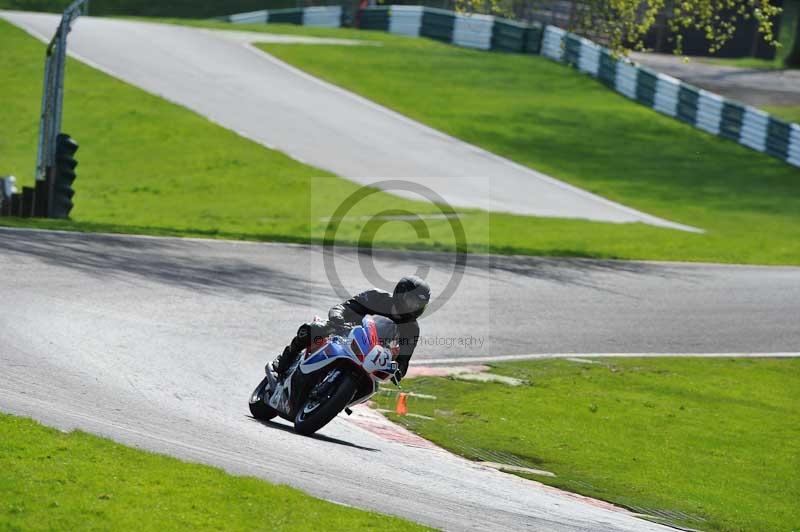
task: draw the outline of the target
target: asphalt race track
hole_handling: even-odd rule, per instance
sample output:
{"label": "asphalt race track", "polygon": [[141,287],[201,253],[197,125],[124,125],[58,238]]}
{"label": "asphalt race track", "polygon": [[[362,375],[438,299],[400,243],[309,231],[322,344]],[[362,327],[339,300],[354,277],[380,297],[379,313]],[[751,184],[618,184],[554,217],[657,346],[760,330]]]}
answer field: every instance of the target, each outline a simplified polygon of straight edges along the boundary
{"label": "asphalt race track", "polygon": [[[369,101],[310,76],[251,46],[249,41],[285,42],[288,38],[259,33],[212,31],[172,25],[87,17],[76,20],[68,45],[70,54],[114,76],[195,111],[228,128],[307,163],[364,184],[397,177],[429,187],[454,206],[526,214],[616,222],[641,222],[684,230],[697,230],[642,213],[592,194],[448,136]],[[55,15],[2,11],[0,16],[48,42],[60,18]],[[330,44],[330,40],[303,39],[301,46]],[[402,193],[418,200],[417,193]]]}
{"label": "asphalt race track", "polygon": [[[119,441],[291,485],[327,499],[398,515],[437,527],[456,530],[654,530],[662,528],[623,513],[460,459],[404,434],[387,435],[369,411],[338,418],[315,438],[297,437],[283,421],[264,425],[250,419],[245,400],[262,375],[264,362],[279,351],[298,324],[338,301],[324,272],[320,247],[0,229],[0,410],[30,416],[57,427],[78,427]],[[800,269],[476,256],[468,258],[461,283],[450,299],[422,322],[424,340],[414,360],[530,353],[796,351],[800,341]],[[386,252],[373,255],[376,272],[392,279],[418,266],[428,267],[436,298],[453,274],[452,255]],[[354,251],[338,251],[336,269],[352,291],[365,286],[364,269]],[[470,347],[447,340],[472,338]]]}

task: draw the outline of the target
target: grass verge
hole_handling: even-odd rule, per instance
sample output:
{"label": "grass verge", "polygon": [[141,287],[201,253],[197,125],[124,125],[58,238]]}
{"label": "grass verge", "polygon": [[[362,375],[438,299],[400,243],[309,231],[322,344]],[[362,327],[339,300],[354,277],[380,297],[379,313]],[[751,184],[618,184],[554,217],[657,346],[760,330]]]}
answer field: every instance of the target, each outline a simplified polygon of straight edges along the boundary
{"label": "grass verge", "polygon": [[[492,53],[462,49],[428,40],[386,36],[381,47],[304,47],[261,43],[259,47],[297,67],[376,101],[435,128],[610,199],[662,217],[706,229],[709,233],[700,239],[667,231],[646,242],[631,234],[625,255],[637,248],[644,255],[676,258],[707,253],[710,260],[719,260],[735,248],[737,256],[751,255],[757,249],[772,248],[794,264],[800,257],[800,170],[770,157],[700,131],[633,102],[571,68],[534,56]],[[619,254],[618,242],[610,246]]]}
{"label": "grass verge", "polygon": [[[471,52],[421,39],[408,39],[383,33],[262,25],[234,27],[238,29],[363,38],[382,41],[382,47],[279,47],[280,56],[319,54],[319,60],[293,58],[305,68],[322,72],[335,64],[347,86],[362,68],[385,64],[386,77],[366,74],[364,92],[389,105],[403,90],[417,95],[429,89],[416,111],[408,100],[400,110],[471,141],[616,200],[668,218],[709,229],[704,236],[636,224],[612,224],[539,218],[460,210],[470,251],[540,255],[780,264],[800,264],[800,172],[765,157],[702,135],[621,99],[594,82],[540,58]],[[326,217],[357,186],[243,138],[191,112],[110,77],[71,59],[67,69],[64,129],[80,142],[76,205],[70,222],[0,219],[1,224],[81,230],[200,236],[318,243],[324,236]],[[0,22],[0,48],[14,52],[0,55],[0,66],[7,81],[1,88],[0,122],[7,125],[0,140],[1,173],[14,173],[30,184],[35,153],[43,45],[5,22]],[[425,214],[438,212],[438,207],[378,193],[357,207],[341,227],[336,241],[390,247],[451,250],[456,246],[448,220],[425,219],[428,237],[418,237],[419,223],[391,222],[373,233],[362,218],[390,207]],[[649,152],[650,164],[641,153],[626,162],[628,144]],[[663,127],[694,136],[676,144]],[[407,60],[420,72],[420,85],[405,74]],[[191,22],[196,26],[233,28],[225,23]],[[539,80],[540,91],[522,90],[522,84]],[[713,164],[705,160],[707,146],[714,154]]]}
{"label": "grass verge", "polygon": [[[524,379],[529,383],[519,387],[427,377],[404,381],[405,390],[437,396],[436,400],[409,398],[409,411],[435,419],[389,416],[437,444],[472,459],[499,461],[554,472],[556,477],[522,474],[544,483],[623,505],[644,513],[670,515],[673,523],[705,530],[798,530],[800,526],[800,476],[800,416],[797,409],[797,392],[800,388],[800,359],[597,359],[597,363],[579,363],[562,360],[497,364],[492,372]],[[393,398],[379,394],[379,405],[392,409]]]}
{"label": "grass verge", "polygon": [[771,60],[751,57],[733,58],[703,57],[692,57],[691,60],[701,63],[711,64],[719,66],[758,70],[781,70],[786,68],[782,60],[778,58]]}
{"label": "grass verge", "polygon": [[763,106],[762,109],[783,120],[800,124],[800,106]]}
{"label": "grass verge", "polygon": [[429,530],[404,520],[343,506],[313,498],[287,486],[273,485],[254,478],[232,476],[217,468],[183,462],[173,458],[137,450],[81,432],[64,433],[43,426],[28,419],[0,414],[0,529],[11,530],[289,530],[305,531],[318,528],[321,522],[329,529],[346,530]]}

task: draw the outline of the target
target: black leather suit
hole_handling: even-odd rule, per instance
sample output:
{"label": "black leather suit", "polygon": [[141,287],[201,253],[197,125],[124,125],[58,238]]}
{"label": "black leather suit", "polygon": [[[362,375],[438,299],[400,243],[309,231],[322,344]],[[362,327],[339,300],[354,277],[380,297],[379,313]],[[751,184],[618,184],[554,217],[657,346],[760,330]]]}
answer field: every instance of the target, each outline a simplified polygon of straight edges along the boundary
{"label": "black leather suit", "polygon": [[402,377],[407,373],[410,360],[419,338],[418,314],[396,314],[392,294],[378,289],[370,289],[354,296],[330,309],[327,324],[307,323],[299,328],[297,335],[278,358],[274,366],[276,370],[282,373],[288,369],[303,349],[307,347],[311,342],[333,333],[344,334],[355,325],[360,325],[363,318],[367,314],[384,316],[394,321],[398,327],[400,351],[397,360]]}

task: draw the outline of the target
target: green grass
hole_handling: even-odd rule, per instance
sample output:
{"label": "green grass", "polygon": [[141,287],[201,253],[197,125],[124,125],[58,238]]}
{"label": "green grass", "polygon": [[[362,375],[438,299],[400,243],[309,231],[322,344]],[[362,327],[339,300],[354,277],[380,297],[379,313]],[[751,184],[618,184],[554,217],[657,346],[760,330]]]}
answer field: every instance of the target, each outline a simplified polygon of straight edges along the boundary
{"label": "green grass", "polygon": [[141,451],[81,432],[63,433],[23,418],[0,414],[0,530],[291,530],[302,531],[318,529],[321,522],[329,530],[428,530],[423,527],[401,519],[347,507],[313,498],[289,487],[270,484],[254,478],[232,476],[217,468],[183,462],[173,458]]}
{"label": "green grass", "polygon": [[786,121],[792,122],[800,124],[800,106],[764,106],[763,109],[776,117]]}
{"label": "green grass", "polygon": [[[800,388],[800,360],[706,359],[604,359],[594,365],[560,360],[498,364],[492,372],[524,379],[529,383],[520,387],[425,377],[403,381],[406,391],[435,395],[437,400],[409,398],[409,412],[435,418],[391,417],[428,439],[472,459],[519,462],[533,468],[553,472],[556,478],[527,474],[535,480],[644,511],[664,510],[682,512],[691,517],[677,520],[681,524],[705,530],[800,530],[800,415],[796,396]],[[393,408],[393,398],[379,394],[381,407]]]}
{"label": "green grass", "polygon": [[[612,254],[631,256],[634,248],[653,258],[686,258],[702,254],[712,260],[723,260],[725,254],[747,255],[778,252],[789,262],[796,263],[800,254],[800,169],[727,141],[706,134],[624,98],[585,75],[540,57],[471,51],[426,40],[386,36],[381,47],[305,47],[269,44],[258,46],[292,64],[457,137],[601,195],[658,216],[707,229],[709,234],[700,238],[668,231],[643,238],[641,233],[611,245]],[[571,235],[565,234],[563,243],[572,242]]]}
{"label": "green grass", "polygon": [[786,68],[780,59],[769,60],[750,57],[736,58],[699,57],[698,57],[693,57],[692,60],[701,63],[711,64],[720,66],[759,70],[780,70]]}
{"label": "green grass", "polygon": [[[635,224],[611,224],[572,220],[536,218],[461,210],[469,250],[540,255],[784,264],[800,264],[800,171],[769,158],[704,135],[624,100],[591,80],[541,58],[473,52],[418,39],[410,39],[379,33],[280,26],[233,26],[223,23],[191,22],[195,25],[328,36],[359,37],[381,42],[381,47],[269,47],[271,51],[345,86],[365,85],[358,90],[411,116],[531,166],[647,212],[707,229],[705,236]],[[63,129],[80,142],[76,203],[71,222],[2,219],[1,224],[87,230],[307,242],[321,242],[326,225],[324,219],[356,186],[236,135],[177,105],[167,102],[74,61],[68,62]],[[43,45],[7,23],[0,23],[0,48],[14,52],[0,55],[0,69],[4,74],[0,123],[6,125],[0,138],[0,173],[13,173],[30,184],[35,152]],[[421,240],[406,222],[385,224],[374,236],[376,246],[452,250],[455,244],[448,221],[426,220],[430,236]],[[439,212],[435,206],[399,199],[380,193],[351,213],[361,217],[391,207],[422,213]],[[336,239],[341,242],[363,242],[364,221],[353,218],[345,221]],[[407,64],[419,76],[419,82],[407,75]],[[377,75],[369,69],[380,66],[386,75]]]}

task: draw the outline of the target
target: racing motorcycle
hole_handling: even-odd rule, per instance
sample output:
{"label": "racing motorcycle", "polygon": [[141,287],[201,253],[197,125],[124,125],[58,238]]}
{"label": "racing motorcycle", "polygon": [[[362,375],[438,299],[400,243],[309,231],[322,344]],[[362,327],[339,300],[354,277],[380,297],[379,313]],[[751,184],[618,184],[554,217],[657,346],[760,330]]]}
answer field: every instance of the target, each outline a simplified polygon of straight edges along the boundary
{"label": "racing motorcycle", "polygon": [[278,416],[294,423],[295,432],[306,435],[312,434],[327,424],[343,410],[350,415],[352,406],[365,402],[378,391],[379,383],[388,381],[398,372],[398,366],[395,359],[399,350],[397,339],[397,328],[394,322],[385,317],[366,315],[361,324],[353,327],[346,336],[331,335],[303,350],[282,379],[278,379],[268,364],[265,369],[266,375],[250,396],[249,409],[254,418],[266,421]]}

